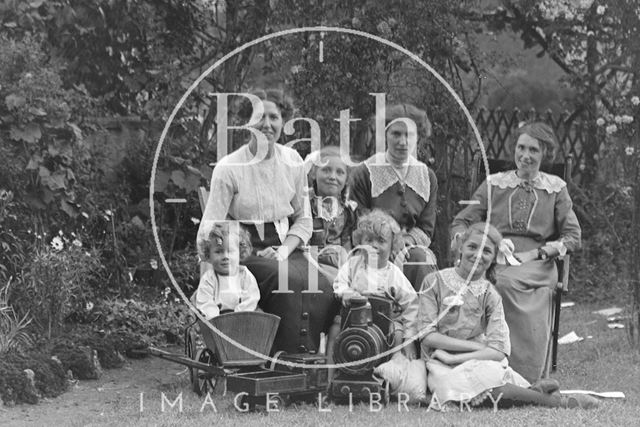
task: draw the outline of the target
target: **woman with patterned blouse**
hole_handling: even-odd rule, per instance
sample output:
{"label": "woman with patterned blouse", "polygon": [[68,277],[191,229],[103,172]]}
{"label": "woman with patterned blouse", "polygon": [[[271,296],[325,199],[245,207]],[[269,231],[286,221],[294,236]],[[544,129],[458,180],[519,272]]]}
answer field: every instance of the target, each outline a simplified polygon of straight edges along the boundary
{"label": "woman with patterned blouse", "polygon": [[[382,209],[391,215],[399,224],[403,230],[406,245],[411,248],[405,259],[395,262],[404,261],[410,263],[404,265],[403,271],[415,289],[419,289],[423,279],[428,273],[436,270],[435,257],[429,249],[436,222],[437,180],[434,172],[412,155],[416,149],[418,129],[423,128],[428,136],[431,128],[426,112],[408,104],[398,104],[386,109],[385,124],[386,152],[375,154],[353,170],[351,182],[352,198],[358,203],[358,211],[362,214],[374,208]],[[409,126],[407,120],[414,122],[415,126]]]}
{"label": "woman with patterned blouse", "polygon": [[[486,181],[479,186],[472,198],[478,203],[469,205],[457,215],[453,221],[451,231],[455,238],[474,222],[487,220],[498,229],[509,242],[508,248],[514,253],[503,258],[497,270],[497,280],[496,287],[502,298],[512,345],[510,364],[516,371],[532,382],[541,378],[548,357],[553,289],[556,285],[558,274],[554,259],[580,247],[581,230],[568,193],[566,183],[560,178],[539,171],[542,160],[552,162],[559,144],[551,127],[541,121],[522,125],[516,132],[514,154],[516,170],[489,175]],[[491,206],[491,217],[487,219],[487,209]]]}

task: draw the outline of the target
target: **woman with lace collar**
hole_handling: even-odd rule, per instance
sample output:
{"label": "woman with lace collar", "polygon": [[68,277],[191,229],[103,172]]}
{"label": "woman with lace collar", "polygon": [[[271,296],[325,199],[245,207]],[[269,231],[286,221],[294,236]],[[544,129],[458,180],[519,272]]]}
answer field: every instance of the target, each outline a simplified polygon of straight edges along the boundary
{"label": "woman with lace collar", "polygon": [[[502,257],[501,264],[498,268],[496,288],[502,297],[512,345],[510,365],[532,383],[543,375],[548,353],[550,334],[552,292],[557,282],[558,272],[553,258],[580,248],[581,230],[568,193],[566,184],[561,178],[539,171],[542,161],[552,162],[558,147],[557,139],[550,125],[539,122],[526,123],[518,129],[513,141],[516,170],[489,175],[484,183],[479,186],[472,198],[478,203],[469,205],[458,214],[453,221],[451,231],[455,239],[474,222],[488,220],[510,241],[506,256]],[[487,219],[487,209],[491,206],[491,216]],[[487,198],[489,186],[491,199]]]}
{"label": "woman with lace collar", "polygon": [[419,130],[428,137],[431,132],[431,125],[425,111],[410,104],[399,104],[387,108],[385,112],[385,126],[386,152],[376,153],[352,171],[351,188],[352,198],[357,202],[360,215],[374,208],[382,209],[391,215],[403,229],[405,242],[409,249],[396,256],[396,264],[411,262],[402,269],[415,289],[419,289],[422,281],[427,274],[437,269],[434,255],[429,249],[434,231],[436,218],[437,180],[434,172],[413,156],[416,151]]}

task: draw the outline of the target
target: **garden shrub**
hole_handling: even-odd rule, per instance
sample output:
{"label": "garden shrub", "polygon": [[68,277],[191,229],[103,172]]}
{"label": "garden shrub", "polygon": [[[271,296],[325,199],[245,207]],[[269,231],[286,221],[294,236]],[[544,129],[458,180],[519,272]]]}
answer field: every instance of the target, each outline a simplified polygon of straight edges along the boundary
{"label": "garden shrub", "polygon": [[82,248],[79,240],[75,240],[69,244],[68,240],[64,240],[64,236],[55,236],[51,243],[51,247],[47,246],[37,249],[34,258],[27,266],[23,286],[12,288],[10,300],[21,313],[31,312],[36,324],[46,333],[49,338],[59,332],[66,318],[75,311],[85,310],[87,304],[92,304],[93,294],[93,288],[101,281],[103,268],[98,251],[91,249],[87,250]]}
{"label": "garden shrub", "polygon": [[26,403],[37,403],[39,396],[31,392],[24,370],[29,369],[35,373],[34,383],[38,394],[43,397],[55,397],[61,394],[66,390],[68,385],[65,371],[60,362],[54,360],[47,354],[32,349],[27,352],[10,351],[3,354],[0,360],[0,398],[5,404]]}
{"label": "garden shrub", "polygon": [[[182,332],[188,323],[190,311],[186,304],[172,301],[154,302],[137,301],[132,299],[123,300],[104,301],[97,310],[101,313],[100,319],[96,322],[104,331],[116,331],[115,335],[122,345],[130,344],[134,337],[141,336],[144,341],[151,343],[169,343],[178,344],[182,342]],[[167,287],[166,296],[171,290]]]}

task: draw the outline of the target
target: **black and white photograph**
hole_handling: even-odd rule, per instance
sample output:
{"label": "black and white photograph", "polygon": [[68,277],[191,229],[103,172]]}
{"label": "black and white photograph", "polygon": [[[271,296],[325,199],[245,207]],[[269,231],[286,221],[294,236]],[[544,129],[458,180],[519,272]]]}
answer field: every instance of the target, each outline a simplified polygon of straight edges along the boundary
{"label": "black and white photograph", "polygon": [[636,426],[640,417],[640,0],[1,0],[0,5],[0,424],[8,426],[175,426],[232,425]]}

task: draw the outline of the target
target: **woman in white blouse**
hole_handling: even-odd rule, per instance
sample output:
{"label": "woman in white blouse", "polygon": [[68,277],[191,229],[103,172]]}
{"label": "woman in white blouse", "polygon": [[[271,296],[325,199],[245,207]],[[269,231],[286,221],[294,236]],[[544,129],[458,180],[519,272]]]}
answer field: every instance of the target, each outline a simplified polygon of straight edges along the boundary
{"label": "woman in white blouse", "polygon": [[[259,306],[265,311],[280,316],[280,325],[275,339],[273,351],[301,352],[318,350],[320,333],[326,332],[339,308],[333,297],[331,285],[315,268],[298,248],[309,240],[312,233],[312,220],[306,186],[307,181],[303,161],[296,151],[278,143],[281,138],[283,123],[292,116],[293,103],[281,90],[269,89],[252,92],[262,101],[263,115],[255,125],[249,142],[219,161],[212,174],[210,193],[198,234],[198,249],[202,258],[203,252],[202,243],[214,221],[227,220],[238,221],[250,230],[254,254],[243,262],[257,279],[261,295]],[[242,103],[238,115],[247,122],[254,115],[253,106],[248,98]]]}

